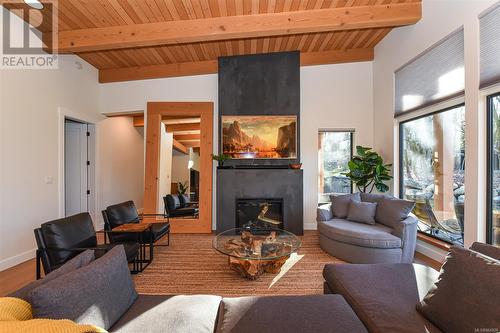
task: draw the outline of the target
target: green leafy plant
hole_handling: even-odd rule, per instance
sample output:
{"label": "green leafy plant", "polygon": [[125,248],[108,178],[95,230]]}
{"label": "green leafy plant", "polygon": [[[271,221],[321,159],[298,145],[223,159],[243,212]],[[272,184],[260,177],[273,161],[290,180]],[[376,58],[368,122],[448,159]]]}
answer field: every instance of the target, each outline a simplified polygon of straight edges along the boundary
{"label": "green leafy plant", "polygon": [[216,161],[217,161],[219,166],[223,166],[225,161],[230,159],[231,157],[230,155],[224,154],[216,155],[212,154],[212,159]]}
{"label": "green leafy plant", "polygon": [[380,192],[387,192],[390,187],[384,183],[394,178],[390,174],[392,164],[384,164],[381,156],[368,147],[356,146],[356,155],[348,162],[349,172],[344,174],[356,185],[358,191],[366,193],[366,192],[371,193],[375,187]]}
{"label": "green leafy plant", "polygon": [[178,182],[178,193],[181,195],[185,195],[188,189],[188,183],[186,180],[184,183],[180,182]]}

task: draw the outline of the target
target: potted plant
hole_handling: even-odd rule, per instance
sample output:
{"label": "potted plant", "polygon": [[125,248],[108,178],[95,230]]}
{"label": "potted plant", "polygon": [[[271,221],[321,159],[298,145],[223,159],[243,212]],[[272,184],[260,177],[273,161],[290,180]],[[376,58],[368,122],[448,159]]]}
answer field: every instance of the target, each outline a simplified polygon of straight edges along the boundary
{"label": "potted plant", "polygon": [[359,191],[365,193],[371,193],[375,187],[380,192],[387,192],[390,187],[384,183],[394,178],[390,174],[392,164],[384,164],[382,157],[371,148],[359,146],[356,146],[356,155],[348,162],[349,172],[344,174],[354,183]]}
{"label": "potted plant", "polygon": [[225,161],[230,159],[231,158],[230,155],[224,154],[216,155],[212,154],[212,159],[218,162],[218,165],[219,167],[223,167]]}
{"label": "potted plant", "polygon": [[184,183],[180,182],[178,182],[178,193],[181,195],[185,195],[188,189],[188,183],[186,180]]}

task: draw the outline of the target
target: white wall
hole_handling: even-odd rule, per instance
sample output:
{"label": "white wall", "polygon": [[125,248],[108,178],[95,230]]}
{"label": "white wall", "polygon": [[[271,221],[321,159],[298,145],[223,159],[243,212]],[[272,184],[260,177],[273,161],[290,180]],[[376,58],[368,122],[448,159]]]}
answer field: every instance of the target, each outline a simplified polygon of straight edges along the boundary
{"label": "white wall", "polygon": [[304,228],[309,229],[316,229],[316,211],[318,196],[318,129],[355,129],[354,144],[368,146],[373,144],[372,62],[359,63],[317,66],[301,68],[301,156],[304,173]]}
{"label": "white wall", "polygon": [[484,110],[479,107],[480,102],[478,89],[479,63],[479,32],[478,15],[496,1],[491,0],[459,1],[445,0],[441,1],[423,0],[423,19],[416,25],[395,29],[376,46],[373,67],[374,107],[374,139],[375,147],[387,160],[396,162],[395,136],[394,107],[394,71],[452,32],[463,26],[465,35],[466,123],[466,184],[467,192],[465,212],[465,240],[466,246],[475,240],[484,240],[485,232],[485,199],[484,195],[485,191],[485,140]]}
{"label": "white wall", "polygon": [[[304,226],[308,229],[316,229],[316,217],[318,176],[317,153],[317,136],[319,128],[341,129],[343,128],[356,129],[355,144],[369,145],[373,144],[373,133],[372,66],[370,62],[362,63],[301,67],[301,149],[304,174]],[[145,110],[148,101],[214,101],[214,152],[217,152],[218,135],[217,102],[218,94],[217,75],[204,75],[199,76],[100,84],[100,108],[102,113]],[[215,198],[214,200],[214,219],[215,224]]]}
{"label": "white wall", "polygon": [[[96,180],[91,188],[96,188],[97,208],[102,208],[107,204],[119,202],[119,200],[132,198],[138,201],[142,208],[143,176],[143,152],[142,140],[132,125],[131,119],[110,119],[100,123],[104,117],[100,114],[98,102],[99,96],[98,73],[95,68],[76,56],[59,56],[59,70],[20,70],[16,69],[0,70],[0,271],[34,257],[35,242],[33,230],[43,222],[62,217],[64,210],[63,153],[64,149],[63,140],[64,116],[97,124],[96,146]],[[93,213],[95,222],[98,228],[101,221],[100,210]],[[3,16],[4,7],[0,7],[0,21]],[[20,21],[14,14],[11,20]],[[17,36],[22,35],[17,30]]]}
{"label": "white wall", "polygon": [[[1,118],[0,129],[1,168],[0,172],[1,182],[0,193],[1,197],[0,216],[0,270],[33,257],[35,245],[33,229],[46,221],[59,217],[60,172],[59,167],[59,129],[60,123],[58,108],[62,107],[73,112],[96,118],[99,117],[98,104],[97,70],[75,56],[60,56],[58,70],[1,70],[0,111]],[[77,61],[83,66],[81,70],[75,65]]]}
{"label": "white wall", "polygon": [[99,213],[108,206],[114,204],[125,201],[133,200],[138,209],[143,209],[144,175],[144,133],[143,128],[133,127],[133,117],[112,117],[104,120],[99,123],[99,154],[100,164],[99,168],[100,174]]}
{"label": "white wall", "polygon": [[[173,139],[173,133],[166,133],[166,128],[164,124],[161,124],[160,148],[159,169],[157,212],[161,214],[164,210],[164,204],[163,197],[166,195],[171,193],[172,171],[172,157],[173,151],[172,147]],[[142,196],[144,193],[144,186],[140,192]]]}
{"label": "white wall", "polygon": [[172,183],[176,183],[180,182],[183,183],[187,182],[189,188],[190,171],[188,167],[190,156],[185,154],[174,151],[172,155]]}

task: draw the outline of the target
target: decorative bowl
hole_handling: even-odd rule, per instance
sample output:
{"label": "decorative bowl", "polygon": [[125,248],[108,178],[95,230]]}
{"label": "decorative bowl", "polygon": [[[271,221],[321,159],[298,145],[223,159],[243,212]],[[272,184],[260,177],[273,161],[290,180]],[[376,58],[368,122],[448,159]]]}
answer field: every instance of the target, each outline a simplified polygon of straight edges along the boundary
{"label": "decorative bowl", "polygon": [[300,169],[302,165],[302,163],[297,163],[295,164],[289,164],[289,167],[292,169]]}

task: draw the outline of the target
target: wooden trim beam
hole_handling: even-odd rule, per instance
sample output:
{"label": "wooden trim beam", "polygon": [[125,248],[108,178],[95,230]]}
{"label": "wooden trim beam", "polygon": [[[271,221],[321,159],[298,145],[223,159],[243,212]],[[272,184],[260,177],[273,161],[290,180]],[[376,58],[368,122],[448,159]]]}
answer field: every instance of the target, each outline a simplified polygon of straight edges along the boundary
{"label": "wooden trim beam", "polygon": [[208,61],[190,62],[157,65],[130,67],[99,70],[99,82],[103,83],[150,79],[159,78],[209,74],[217,73],[218,69],[218,64],[217,60],[212,60]]}
{"label": "wooden trim beam", "polygon": [[198,141],[184,141],[182,144],[187,147],[200,147],[201,145],[201,144],[200,140],[196,140]]}
{"label": "wooden trim beam", "polygon": [[92,52],[105,50],[176,44],[276,36],[346,30],[402,26],[417,23],[421,18],[421,2],[391,4],[308,10],[236,16],[217,17],[203,19],[172,21],[70,30],[58,31],[58,52],[63,53]]}
{"label": "wooden trim beam", "polygon": [[184,145],[175,139],[173,139],[173,141],[172,148],[184,154],[188,155],[189,153],[189,149]]}
{"label": "wooden trim beam", "polygon": [[191,131],[200,130],[200,123],[188,123],[184,124],[174,124],[166,125],[166,129],[167,133],[181,132],[184,131]]}
{"label": "wooden trim beam", "polygon": [[200,134],[174,134],[174,139],[178,141],[199,141],[200,139]]}
{"label": "wooden trim beam", "polygon": [[[193,75],[214,74],[218,72],[218,66],[217,61],[201,61],[199,62],[191,62],[172,64],[145,66],[131,67],[111,69],[104,69],[99,71],[99,83],[105,83],[127,81],[173,77]],[[329,64],[354,62],[371,61],[374,59],[374,50],[371,48],[357,49],[335,50],[328,51],[301,53],[301,66]]]}
{"label": "wooden trim beam", "polygon": [[144,116],[134,116],[133,119],[133,123],[134,127],[144,127]]}

